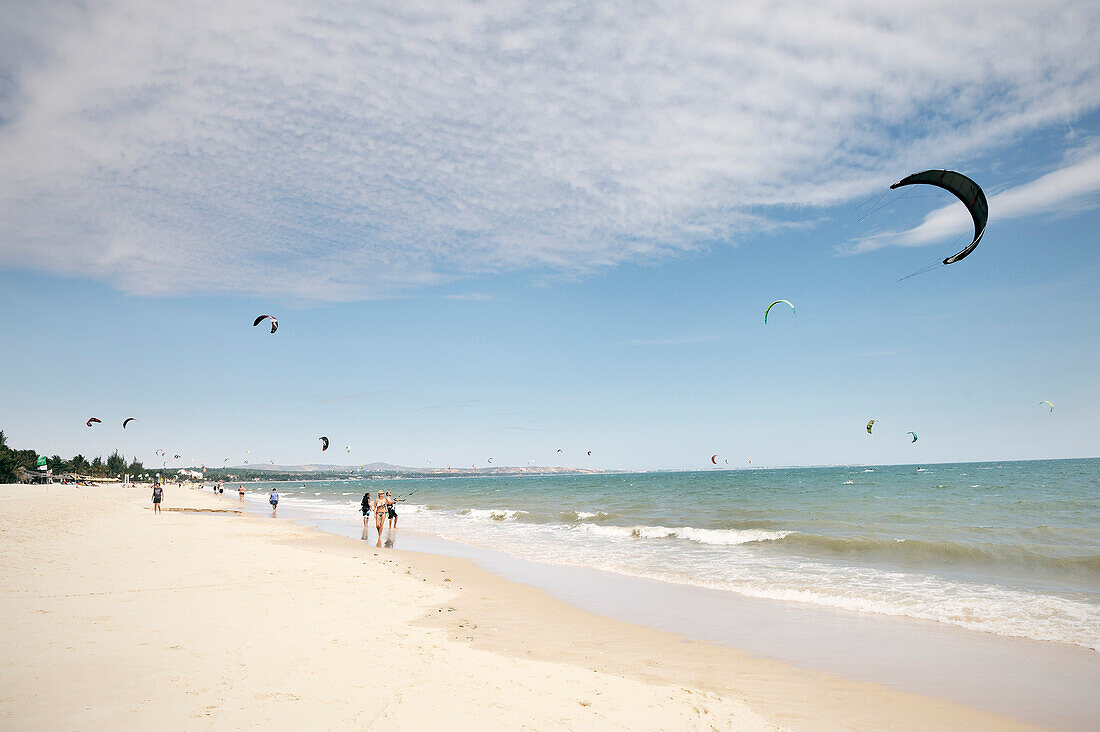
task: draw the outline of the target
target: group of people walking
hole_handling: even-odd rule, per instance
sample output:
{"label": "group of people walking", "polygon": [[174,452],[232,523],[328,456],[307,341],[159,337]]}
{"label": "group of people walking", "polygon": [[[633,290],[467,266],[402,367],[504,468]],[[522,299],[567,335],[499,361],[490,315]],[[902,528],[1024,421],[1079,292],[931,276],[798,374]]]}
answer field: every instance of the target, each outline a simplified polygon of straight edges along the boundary
{"label": "group of people walking", "polygon": [[[376,529],[380,538],[385,523],[388,519],[388,528],[392,530],[397,526],[398,516],[396,509],[396,504],[405,498],[394,499],[391,492],[379,490],[373,504],[370,490],[364,493],[361,504],[364,530],[369,528],[368,520],[373,514],[375,521]],[[276,515],[279,499],[278,489],[273,487],[268,500],[272,508],[272,516]],[[243,501],[243,485],[241,495]]]}
{"label": "group of people walking", "polygon": [[374,515],[375,525],[380,541],[384,525],[388,519],[388,529],[397,528],[398,515],[396,511],[396,503],[404,499],[395,499],[389,491],[379,490],[372,506],[372,499],[370,491],[364,493],[361,504],[361,510],[363,517],[363,524],[365,532],[369,527],[368,520],[370,516]]}
{"label": "group of people walking", "polygon": [[[364,538],[369,527],[368,519],[374,517],[376,531],[380,542],[383,528],[387,521],[389,530],[396,529],[398,518],[395,505],[406,498],[394,498],[391,492],[380,490],[377,493],[377,498],[372,501],[371,491],[364,492],[361,504],[361,511],[363,516]],[[152,500],[154,505],[154,511],[159,512],[163,494],[162,486],[158,483],[153,486]],[[268,500],[272,508],[272,516],[275,517],[280,498],[277,488],[272,487]],[[245,490],[242,484],[239,489],[240,500],[244,500]],[[220,486],[214,485],[214,490],[218,494]]]}

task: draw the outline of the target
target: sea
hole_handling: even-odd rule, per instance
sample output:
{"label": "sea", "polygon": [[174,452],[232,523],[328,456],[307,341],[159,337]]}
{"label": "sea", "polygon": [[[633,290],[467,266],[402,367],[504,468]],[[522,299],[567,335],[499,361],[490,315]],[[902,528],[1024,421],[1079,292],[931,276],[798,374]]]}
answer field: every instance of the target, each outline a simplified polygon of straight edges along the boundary
{"label": "sea", "polygon": [[586,567],[628,576],[810,606],[924,620],[997,635],[1063,643],[1100,651],[1100,458],[1012,462],[528,476],[250,483],[248,500],[260,508],[273,485],[281,493],[280,515],[288,508],[303,512],[319,526],[361,527],[359,507],[363,491],[388,490],[401,499],[399,527],[541,563]]}

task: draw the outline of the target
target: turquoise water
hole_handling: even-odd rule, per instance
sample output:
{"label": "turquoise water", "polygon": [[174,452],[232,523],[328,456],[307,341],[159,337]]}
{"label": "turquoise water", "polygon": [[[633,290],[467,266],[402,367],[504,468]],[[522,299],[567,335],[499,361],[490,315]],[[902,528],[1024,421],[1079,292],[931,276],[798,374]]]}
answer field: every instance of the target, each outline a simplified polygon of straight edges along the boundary
{"label": "turquoise water", "polygon": [[624,574],[719,589],[748,596],[930,620],[991,633],[1074,644],[1100,651],[1100,459],[1077,460],[734,471],[380,481],[344,481],[279,484],[285,502],[317,518],[359,524],[358,507],[363,489],[386,489],[408,498],[401,508],[400,526],[506,552],[522,558],[603,569]]}

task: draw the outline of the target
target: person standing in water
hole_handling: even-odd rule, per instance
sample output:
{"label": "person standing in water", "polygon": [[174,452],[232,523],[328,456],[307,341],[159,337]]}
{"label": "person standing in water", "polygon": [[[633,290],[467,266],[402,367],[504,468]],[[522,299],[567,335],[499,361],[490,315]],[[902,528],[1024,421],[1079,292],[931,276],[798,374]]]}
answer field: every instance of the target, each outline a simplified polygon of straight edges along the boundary
{"label": "person standing in water", "polygon": [[275,517],[276,515],[279,498],[277,488],[272,488],[269,498],[269,502],[272,507],[272,516]]}
{"label": "person standing in water", "polygon": [[152,492],[152,498],[154,513],[161,513],[161,504],[163,493],[162,487],[159,483],[155,483]]}
{"label": "person standing in water", "polygon": [[238,492],[240,501],[244,501],[245,491],[244,486],[240,484]]}

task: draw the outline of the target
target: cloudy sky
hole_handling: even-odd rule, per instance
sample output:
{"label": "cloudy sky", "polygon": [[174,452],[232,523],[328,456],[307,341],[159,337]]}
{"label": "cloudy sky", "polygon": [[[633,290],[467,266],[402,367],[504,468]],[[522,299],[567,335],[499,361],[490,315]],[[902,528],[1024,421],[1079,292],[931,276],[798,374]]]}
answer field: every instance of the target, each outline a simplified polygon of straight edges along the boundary
{"label": "cloudy sky", "polygon": [[[1100,426],[1097,209],[1100,199],[1100,10],[1095,3],[662,3],[123,3],[0,3],[0,338],[51,347],[53,357],[14,347],[1,364],[0,425],[15,443],[64,454],[121,448],[140,457],[166,446],[208,464],[256,448],[279,463],[313,460],[317,431],[354,446],[352,459],[441,464],[554,462],[561,444],[608,467],[691,467],[714,452],[771,464],[1095,455]],[[992,213],[983,244],[965,261],[902,280],[966,245],[970,216],[943,191],[887,188],[908,173],[929,168],[961,169],[985,187]],[[85,431],[91,413],[142,420],[136,435]],[[764,328],[762,308],[780,296],[799,306]],[[250,328],[252,316],[271,311],[281,318],[274,337]],[[879,417],[886,438],[869,444],[861,423]],[[891,441],[889,429],[921,433],[919,448]],[[1059,405],[1053,416],[1036,407],[1045,398]]]}

